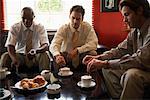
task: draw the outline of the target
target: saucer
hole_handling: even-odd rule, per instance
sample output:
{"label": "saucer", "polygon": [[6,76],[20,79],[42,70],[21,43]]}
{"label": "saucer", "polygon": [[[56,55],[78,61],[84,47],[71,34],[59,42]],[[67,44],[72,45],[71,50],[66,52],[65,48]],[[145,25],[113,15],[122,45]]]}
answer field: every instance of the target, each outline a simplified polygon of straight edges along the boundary
{"label": "saucer", "polygon": [[95,86],[96,84],[96,82],[92,81],[91,82],[90,86],[84,86],[80,80],[77,84],[79,87],[86,88],[90,88]]}
{"label": "saucer", "polygon": [[4,92],[4,96],[0,97],[0,100],[8,98],[11,94],[12,93],[8,90],[4,89],[3,92]]}
{"label": "saucer", "polygon": [[70,76],[74,73],[71,71],[69,72],[67,73],[69,74],[65,74],[61,72],[58,72],[58,75],[61,76]]}

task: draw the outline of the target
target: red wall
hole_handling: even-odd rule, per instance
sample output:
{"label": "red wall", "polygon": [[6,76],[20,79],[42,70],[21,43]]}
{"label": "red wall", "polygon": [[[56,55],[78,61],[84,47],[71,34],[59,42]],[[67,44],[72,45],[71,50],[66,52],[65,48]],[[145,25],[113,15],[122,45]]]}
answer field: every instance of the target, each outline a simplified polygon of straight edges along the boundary
{"label": "red wall", "polygon": [[[0,30],[4,30],[4,0],[0,0]],[[1,31],[0,31],[1,32]],[[1,34],[1,33],[0,34]]]}
{"label": "red wall", "polygon": [[[2,23],[1,22],[2,21],[2,2],[0,1],[0,30],[2,29]],[[1,31],[0,31],[1,32]],[[1,34],[1,33],[0,33]]]}
{"label": "red wall", "polygon": [[99,44],[105,45],[106,46],[110,48],[115,47],[122,41],[124,40],[127,35],[128,34],[124,31],[126,28],[126,27],[122,20],[122,17],[120,12],[100,12],[101,9],[100,5],[100,1],[102,0],[93,0],[93,25],[95,30],[98,35],[99,40]]}

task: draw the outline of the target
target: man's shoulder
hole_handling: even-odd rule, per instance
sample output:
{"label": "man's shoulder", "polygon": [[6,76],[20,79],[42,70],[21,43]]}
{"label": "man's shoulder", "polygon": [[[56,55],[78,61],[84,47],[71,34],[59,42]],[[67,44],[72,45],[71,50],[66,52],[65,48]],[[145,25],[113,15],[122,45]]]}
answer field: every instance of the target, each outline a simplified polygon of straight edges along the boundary
{"label": "man's shoulder", "polygon": [[61,25],[59,29],[61,29],[65,30],[69,28],[69,26],[70,28],[69,23],[64,23],[66,24]]}
{"label": "man's shoulder", "polygon": [[81,28],[85,29],[90,30],[92,29],[92,25],[91,25],[87,22],[83,21],[81,24]]}
{"label": "man's shoulder", "polygon": [[14,32],[19,32],[20,29],[22,25],[21,26],[21,22],[22,21],[18,22],[12,25],[9,30],[11,32],[16,31]]}
{"label": "man's shoulder", "polygon": [[43,27],[45,26],[41,23],[39,22],[33,22],[33,25],[36,27]]}
{"label": "man's shoulder", "polygon": [[82,27],[83,26],[91,28],[92,26],[93,25],[89,25],[91,24],[85,21],[83,21],[82,23]]}
{"label": "man's shoulder", "polygon": [[14,23],[11,27],[21,27],[21,22],[16,22],[18,23]]}

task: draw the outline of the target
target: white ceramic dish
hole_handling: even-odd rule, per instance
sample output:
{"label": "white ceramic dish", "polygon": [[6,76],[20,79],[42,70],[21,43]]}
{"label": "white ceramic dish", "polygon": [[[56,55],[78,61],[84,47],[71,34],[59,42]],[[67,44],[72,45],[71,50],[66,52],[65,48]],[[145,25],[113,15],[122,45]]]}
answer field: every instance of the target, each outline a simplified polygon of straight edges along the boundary
{"label": "white ceramic dish", "polygon": [[[27,90],[32,90],[30,91],[40,89],[46,86],[48,82],[46,81],[45,80],[45,84],[39,87],[34,88],[30,88]],[[16,83],[14,88],[21,90],[26,90],[24,89],[20,86],[21,81],[20,81]]]}
{"label": "white ceramic dish", "polygon": [[50,94],[56,94],[60,93],[61,89],[61,86],[58,84],[50,84],[46,86],[47,90],[47,93]]}
{"label": "white ceramic dish", "polygon": [[91,82],[90,86],[84,86],[80,80],[77,84],[79,87],[86,88],[90,88],[95,86],[96,84],[96,82],[92,81]]}
{"label": "white ceramic dish", "polygon": [[58,71],[58,75],[61,76],[69,76],[73,75],[73,72],[71,71],[68,72],[68,74],[65,74],[60,71],[59,73]]}
{"label": "white ceramic dish", "polygon": [[11,92],[8,90],[5,89],[3,90],[4,96],[0,97],[0,100],[1,100],[5,99],[11,95]]}

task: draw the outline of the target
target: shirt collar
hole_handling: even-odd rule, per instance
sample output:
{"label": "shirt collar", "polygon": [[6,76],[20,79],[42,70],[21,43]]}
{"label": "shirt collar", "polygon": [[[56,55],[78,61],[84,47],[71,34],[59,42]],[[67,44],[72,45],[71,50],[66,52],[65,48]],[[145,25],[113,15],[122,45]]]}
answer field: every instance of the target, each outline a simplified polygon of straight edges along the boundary
{"label": "shirt collar", "polygon": [[34,21],[32,24],[29,28],[26,27],[22,21],[21,23],[23,27],[23,30],[26,31],[28,29],[32,31],[33,31],[33,27]]}
{"label": "shirt collar", "polygon": [[78,31],[78,33],[81,29],[82,23],[82,21],[78,29],[73,28],[70,22],[69,25],[72,33],[73,32]]}
{"label": "shirt collar", "polygon": [[146,35],[148,32],[146,32],[150,24],[150,18],[148,18],[144,23],[142,26],[139,31],[142,36]]}

